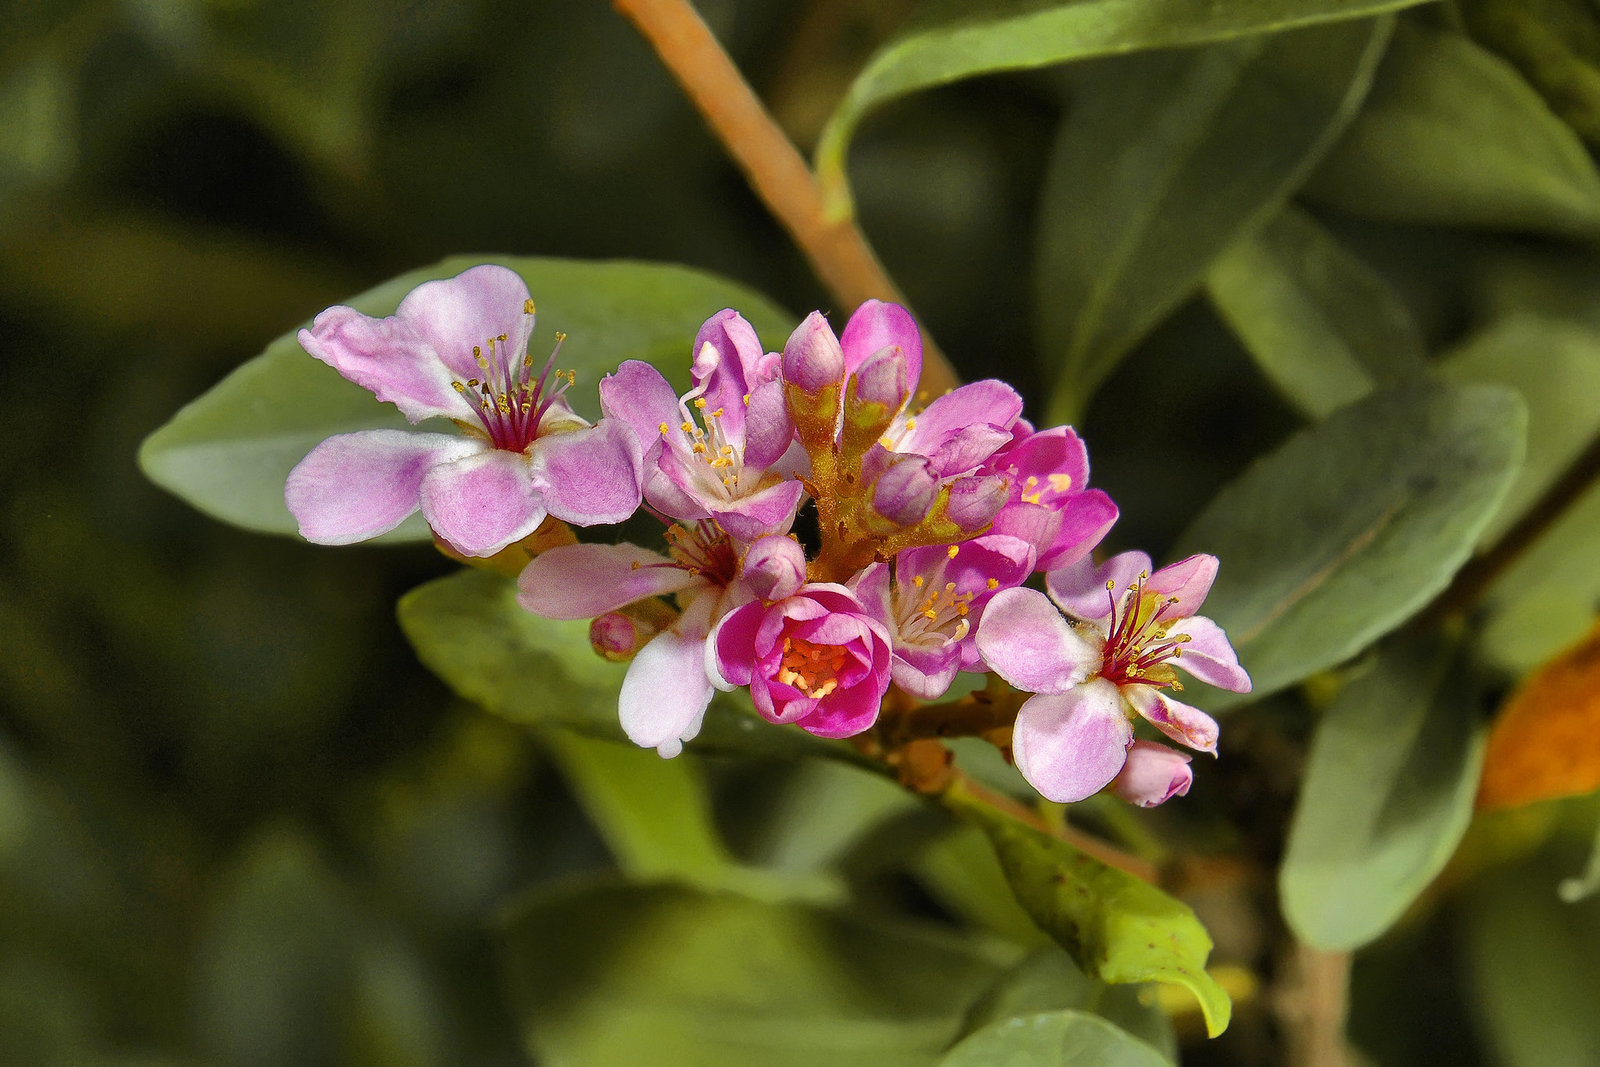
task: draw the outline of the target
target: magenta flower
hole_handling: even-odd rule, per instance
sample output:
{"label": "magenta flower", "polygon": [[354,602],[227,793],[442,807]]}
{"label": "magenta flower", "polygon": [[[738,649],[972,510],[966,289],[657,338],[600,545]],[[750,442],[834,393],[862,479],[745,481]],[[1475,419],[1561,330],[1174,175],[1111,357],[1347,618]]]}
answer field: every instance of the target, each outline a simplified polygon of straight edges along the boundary
{"label": "magenta flower", "polygon": [[805,468],[805,456],[796,439],[777,378],[778,355],[764,353],[752,327],[731,308],[708,319],[694,340],[693,389],[679,398],[658,370],[646,362],[628,361],[599,384],[604,413],[626,422],[644,443],[644,499],[657,511],[679,521],[715,520],[727,533],[746,541],[789,530],[804,488],[794,475]]}
{"label": "magenta flower", "polygon": [[1025,541],[991,533],[957,545],[907,549],[896,555],[892,565],[874,562],[848,583],[867,611],[889,631],[893,650],[892,677],[895,684],[911,695],[930,700],[943,696],[959,670],[982,669],[971,635],[991,597],[998,591],[1019,585],[1033,569],[1033,550]]}
{"label": "magenta flower", "polygon": [[[668,556],[633,545],[574,544],[550,549],[531,560],[519,576],[519,604],[528,611],[556,620],[603,617],[619,608],[662,595],[675,594],[682,611],[676,620],[643,643],[629,664],[619,696],[619,717],[625,734],[640,747],[655,747],[663,757],[674,757],[698,733],[714,691],[706,668],[708,635],[722,614],[752,597],[739,580],[738,552],[726,533],[707,520],[688,527],[674,526],[668,530]],[[599,647],[617,640],[621,623],[609,619],[600,635],[590,632]]]}
{"label": "magenta flower", "polygon": [[750,602],[724,616],[707,645],[707,670],[721,688],[749,687],[757,712],[773,723],[793,723],[820,737],[846,737],[867,730],[875,721],[891,677],[891,643],[884,626],[869,615],[848,589],[834,584],[816,583],[803,586],[792,596],[772,603]]}
{"label": "magenta flower", "polygon": [[1134,738],[1131,718],[1141,716],[1169,737],[1196,750],[1215,754],[1219,727],[1209,715],[1169,696],[1181,688],[1174,665],[1203,681],[1241,693],[1252,687],[1220,626],[1195,613],[1209,590],[1218,566],[1214,556],[1196,555],[1150,574],[1149,556],[1128,551],[1095,568],[1089,560],[1046,575],[1051,599],[1079,623],[1073,626],[1042,594],[1022,588],[1001,592],[990,601],[975,640],[986,663],[1016,688],[1035,694],[1019,710],[1013,737],[1013,756],[1020,771],[1046,798],[1063,803],[1081,800],[1103,789],[1124,770]]}
{"label": "magenta flower", "polygon": [[534,325],[534,307],[522,278],[506,268],[482,264],[451,279],[424,282],[405,297],[392,317],[375,319],[343,305],[324,310],[298,338],[306,351],[400,410],[412,424],[435,416],[452,420],[463,434],[370,430],[332,436],[313,449],[289,475],[284,499],[308,541],[346,545],[387,532],[420,509],[435,533],[463,555],[489,556],[532,533],[548,515],[579,525],[619,522],[631,515],[639,504],[640,446],[630,427],[610,419],[591,426],[569,408],[562,394],[572,379],[552,372],[554,353],[536,378],[526,349]]}
{"label": "magenta flower", "polygon": [[993,532],[1010,534],[1031,542],[1039,556],[1035,567],[1043,572],[1055,570],[1080,561],[1100,542],[1118,518],[1118,508],[1104,491],[1087,488],[1089,473],[1087,451],[1073,428],[1063,426],[1036,432],[1019,420],[1014,438],[987,461],[985,469],[1007,477],[1009,498],[994,519]]}

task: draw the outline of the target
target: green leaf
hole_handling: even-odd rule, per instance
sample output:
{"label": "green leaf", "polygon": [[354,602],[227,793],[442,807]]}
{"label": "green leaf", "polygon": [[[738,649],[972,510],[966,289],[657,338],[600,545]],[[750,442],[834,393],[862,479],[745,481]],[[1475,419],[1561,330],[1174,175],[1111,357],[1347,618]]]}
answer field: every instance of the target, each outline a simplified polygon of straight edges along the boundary
{"label": "green leaf", "polygon": [[1301,939],[1324,950],[1353,950],[1375,939],[1390,927],[1442,869],[1468,827],[1482,767],[1485,736],[1460,685],[1440,684],[1457,657],[1453,650],[1400,643],[1382,653],[1370,672],[1346,686],[1317,724],[1278,880],[1286,919]]}
{"label": "green leaf", "polygon": [[1064,1010],[1017,1017],[998,1022],[961,1041],[937,1062],[940,1067],[1072,1067],[1167,1067],[1169,1061],[1157,1050],[1097,1016],[1078,1011]]}
{"label": "green leaf", "polygon": [[568,783],[626,874],[639,879],[674,877],[698,884],[716,885],[733,863],[714,823],[700,765],[691,753],[665,760],[652,750],[588,738],[569,731],[546,732],[542,744],[556,759]]}
{"label": "green leaf", "polygon": [[1593,1062],[1595,1049],[1600,1048],[1600,1016],[1593,1009],[1600,996],[1600,958],[1593,947],[1600,943],[1600,898],[1564,905],[1550,889],[1557,869],[1552,863],[1542,861],[1506,867],[1491,873],[1468,891],[1461,914],[1464,953],[1477,1010],[1470,1013],[1499,1062],[1510,1067],[1562,1067]]}
{"label": "green leaf", "polygon": [[988,73],[1035,68],[1088,57],[1210,42],[1336,20],[1357,18],[1410,6],[1417,0],[1244,0],[1223,4],[1197,4],[1184,0],[996,0],[977,3],[931,5],[928,15],[873,55],[827,123],[816,150],[816,168],[831,210],[840,214],[849,212],[845,153],[863,116],[886,102],[917,91]]}
{"label": "green leaf", "polygon": [[[421,661],[458,694],[511,721],[534,727],[560,727],[612,741],[625,741],[617,720],[617,701],[626,665],[607,661],[594,652],[588,640],[588,622],[548,620],[525,611],[516,602],[516,582],[484,571],[465,570],[421,585],[401,598],[398,607],[399,622]],[[708,709],[702,731],[692,743],[697,752],[719,751],[787,758],[818,755],[876,766],[845,742],[822,740],[793,727],[768,724],[727,696],[717,696]]]}
{"label": "green leaf", "polygon": [[[1438,594],[1466,559],[1520,467],[1526,413],[1516,394],[1500,386],[1419,383],[1373,393],[1299,433],[1223,489],[1180,538],[1176,557],[1202,551],[1218,555],[1223,565],[1203,611],[1225,628],[1254,682],[1253,698],[1266,695],[1349,658],[1404,621]],[[1195,685],[1188,695],[1209,707],[1222,707],[1244,698]]]}
{"label": "green leaf", "polygon": [[998,973],[1002,959],[943,929],[866,917],[804,904],[766,902],[672,885],[624,885],[591,881],[533,895],[514,908],[505,924],[510,999],[530,1052],[539,1061],[577,1066],[646,1063],[660,1067],[734,1065],[926,1065],[955,1037],[966,1002]]}
{"label": "green leaf", "polygon": [[1081,70],[1071,107],[1060,128],[1041,197],[1034,295],[1039,350],[1047,366],[1062,365],[1051,421],[1070,421],[1128,348],[1198,286],[1211,262],[1239,233],[1269,216],[1292,191],[1356,112],[1389,35],[1390,20],[1384,18],[1250,38],[1191,49],[1104,60]]}
{"label": "green leaf", "polygon": [[1318,201],[1362,217],[1402,222],[1532,231],[1592,237],[1600,233],[1600,173],[1579,139],[1509,64],[1458,34],[1407,24],[1399,27],[1363,111],[1309,181],[1305,193]]}
{"label": "green leaf", "polygon": [[1239,239],[1212,265],[1205,282],[1212,303],[1275,387],[1301,411],[1316,420],[1371,391],[1376,384],[1391,385],[1420,374],[1425,366],[1425,346],[1418,327],[1392,287],[1308,215],[1290,205],[1265,226]]}
{"label": "green leaf", "polygon": [[[315,445],[332,434],[376,427],[406,428],[401,414],[303,352],[292,330],[181,411],[144,441],[138,458],[146,476],[207,514],[247,529],[293,535],[297,529],[282,500],[287,472]],[[670,381],[686,382],[692,338],[705,318],[724,307],[736,307],[769,339],[790,328],[792,318],[756,292],[715,275],[679,266],[626,261],[586,261],[531,257],[461,256],[403,275],[345,302],[368,315],[390,315],[409,290],[429,279],[451,277],[480,262],[498,263],[519,271],[540,309],[531,351],[549,351],[555,330],[568,334],[561,357],[563,367],[576,369],[581,386],[567,394],[582,415],[598,417],[595,382],[625,359],[642,359],[662,366]],[[384,540],[428,540],[426,524],[414,517]],[[450,430],[427,422],[425,429]]]}
{"label": "green leaf", "polygon": [[1197,997],[1212,1037],[1223,1032],[1231,1017],[1231,1002],[1226,992],[1204,969],[1213,942],[1189,908],[1156,887],[1092,859],[1065,842],[1002,814],[965,791],[959,782],[944,795],[947,803],[986,832],[1017,899],[1037,924],[1063,946],[1086,974],[1112,984],[1164,981],[1184,985]]}
{"label": "green leaf", "polygon": [[1109,986],[1085,976],[1060,947],[1049,944],[1033,952],[1000,977],[968,1013],[963,1036],[993,1029],[1009,1020],[1044,1012],[1088,1012],[1100,1017],[1156,1049],[1168,1062],[1177,1063],[1178,1049],[1171,1022],[1151,996],[1149,987]]}

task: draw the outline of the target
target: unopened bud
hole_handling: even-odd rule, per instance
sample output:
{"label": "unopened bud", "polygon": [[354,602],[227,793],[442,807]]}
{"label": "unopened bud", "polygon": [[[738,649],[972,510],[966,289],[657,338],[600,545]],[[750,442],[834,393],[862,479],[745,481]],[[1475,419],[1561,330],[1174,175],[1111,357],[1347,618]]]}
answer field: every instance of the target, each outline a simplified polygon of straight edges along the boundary
{"label": "unopened bud", "polygon": [[792,333],[782,353],[782,375],[785,382],[810,395],[816,395],[831,387],[842,387],[845,371],[844,357],[838,340],[821,312],[812,312]]}
{"label": "unopened bud", "polygon": [[589,636],[591,645],[600,656],[614,662],[626,661],[632,658],[639,650],[657,631],[653,626],[614,610],[598,616],[591,623]]}
{"label": "unopened bud", "polygon": [[847,455],[861,451],[877,440],[890,426],[909,398],[910,390],[905,354],[898,346],[891,346],[866,360],[849,378],[845,408],[843,449]]}
{"label": "unopened bud", "polygon": [[783,599],[795,593],[806,580],[806,560],[804,551],[797,541],[785,535],[768,535],[757,540],[745,554],[740,575],[751,590],[762,600],[771,602]]}
{"label": "unopened bud", "polygon": [[1185,795],[1189,790],[1193,775],[1188,755],[1169,747],[1140,739],[1128,751],[1126,763],[1110,786],[1112,792],[1122,800],[1140,807],[1156,806],[1175,796]]}
{"label": "unopened bud", "polygon": [[[878,478],[873,488],[871,500],[873,517],[886,521],[884,528],[872,531],[881,535],[920,523],[927,515],[939,491],[939,480],[930,462],[921,456],[905,455],[896,458]],[[870,523],[874,528],[884,524]]]}
{"label": "unopened bud", "polygon": [[990,524],[1006,502],[1008,484],[1005,478],[994,475],[970,475],[955,480],[951,485],[945,516],[963,531],[974,534]]}

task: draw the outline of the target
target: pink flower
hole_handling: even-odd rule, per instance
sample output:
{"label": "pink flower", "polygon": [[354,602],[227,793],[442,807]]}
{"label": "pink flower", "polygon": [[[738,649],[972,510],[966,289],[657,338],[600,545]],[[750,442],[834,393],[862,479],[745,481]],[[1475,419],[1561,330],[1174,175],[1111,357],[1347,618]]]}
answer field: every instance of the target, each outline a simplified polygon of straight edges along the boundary
{"label": "pink flower", "polygon": [[1214,556],[1196,555],[1151,574],[1148,555],[1128,551],[1095,568],[1089,560],[1046,575],[1051,599],[1078,622],[1070,623],[1042,594],[1026,589],[1005,590],[990,601],[975,641],[986,663],[1016,688],[1035,694],[1019,710],[1013,737],[1013,754],[1019,770],[1046,798],[1063,803],[1081,800],[1101,790],[1123,771],[1134,739],[1131,718],[1142,717],[1167,736],[1196,750],[1215,754],[1219,727],[1211,717],[1169,695],[1181,688],[1174,665],[1203,681],[1242,693],[1252,686],[1220,627],[1195,613],[1209,590],[1218,565]]}
{"label": "pink flower", "polygon": [[1151,741],[1137,740],[1128,750],[1126,762],[1110,786],[1112,792],[1122,800],[1140,807],[1156,806],[1175,796],[1186,795],[1193,780],[1190,755]]}
{"label": "pink flower", "polygon": [[[581,543],[553,548],[532,559],[519,576],[519,605],[533,613],[555,619],[604,618],[616,609],[662,595],[675,594],[682,611],[674,622],[642,643],[629,665],[619,697],[619,716],[625,734],[641,747],[655,747],[663,757],[674,757],[699,731],[714,690],[706,668],[708,635],[724,613],[753,596],[739,579],[738,552],[726,533],[707,520],[688,526],[673,526],[668,532],[669,554],[665,556],[631,544],[606,545]],[[598,636],[590,632],[604,655],[614,641],[619,647],[627,642],[618,621],[609,619]]]}
{"label": "pink flower", "polygon": [[435,533],[463,555],[489,556],[532,533],[548,514],[578,525],[619,522],[631,515],[639,503],[640,445],[629,427],[611,419],[592,426],[572,411],[561,395],[571,380],[551,371],[555,353],[535,379],[526,349],[534,324],[533,304],[521,277],[506,268],[482,264],[451,279],[424,282],[404,298],[393,317],[375,319],[343,305],[326,309],[298,338],[306,351],[400,410],[413,423],[438,416],[455,422],[462,434],[371,430],[332,436],[313,449],[289,475],[284,498],[307,540],[325,544],[352,544],[391,530],[420,508]]}
{"label": "pink flower", "polygon": [[1036,432],[1019,420],[1013,439],[986,462],[984,469],[1007,477],[1008,499],[994,519],[993,532],[1015,535],[1033,544],[1038,554],[1036,569],[1049,572],[1080,561],[1100,542],[1119,516],[1118,507],[1102,490],[1087,488],[1089,473],[1087,451],[1073,428],[1063,426]]}
{"label": "pink flower", "polygon": [[892,679],[902,690],[923,699],[935,699],[944,694],[960,669],[982,669],[971,635],[990,599],[1000,590],[1019,585],[1033,569],[1033,551],[1027,543],[1008,536],[990,534],[957,545],[907,549],[894,557],[892,575],[890,564],[872,563],[848,584],[868,612],[881,622],[890,635],[893,650]]}
{"label": "pink flower", "polygon": [[693,389],[678,398],[660,372],[648,363],[629,360],[599,384],[604,413],[626,422],[644,443],[644,498],[656,511],[682,522],[711,518],[732,535],[749,542],[769,533],[784,533],[792,523],[804,488],[793,476],[805,467],[805,454],[796,441],[777,377],[778,355],[764,353],[752,327],[733,310],[724,310],[706,321],[696,338],[693,359]]}
{"label": "pink flower", "polygon": [[724,616],[707,646],[707,668],[719,686],[728,689],[748,685],[757,711],[772,723],[793,723],[820,737],[846,737],[867,730],[875,721],[890,681],[891,643],[884,626],[869,615],[847,588],[818,582],[801,587],[794,595],[772,603],[750,602]]}

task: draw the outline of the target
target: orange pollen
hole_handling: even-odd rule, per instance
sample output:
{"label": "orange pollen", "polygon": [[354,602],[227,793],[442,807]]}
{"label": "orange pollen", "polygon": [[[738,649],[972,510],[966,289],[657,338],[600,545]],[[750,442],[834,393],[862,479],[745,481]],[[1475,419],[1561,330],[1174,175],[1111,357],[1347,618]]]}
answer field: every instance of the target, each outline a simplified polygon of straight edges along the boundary
{"label": "orange pollen", "polygon": [[794,687],[812,698],[822,698],[834,691],[838,686],[837,676],[848,660],[849,655],[843,646],[814,644],[804,639],[785,637],[784,650],[777,677],[778,682]]}

